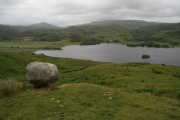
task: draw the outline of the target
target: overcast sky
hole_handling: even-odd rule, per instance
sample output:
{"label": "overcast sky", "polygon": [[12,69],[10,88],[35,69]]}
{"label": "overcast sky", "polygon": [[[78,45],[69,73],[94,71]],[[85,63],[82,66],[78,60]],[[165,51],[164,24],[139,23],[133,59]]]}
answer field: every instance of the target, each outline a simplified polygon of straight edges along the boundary
{"label": "overcast sky", "polygon": [[157,22],[180,22],[180,0],[0,0],[0,24],[19,25],[25,25],[42,22],[46,22],[55,25],[60,26],[64,26],[85,23],[100,20],[115,20],[134,19],[150,21]]}

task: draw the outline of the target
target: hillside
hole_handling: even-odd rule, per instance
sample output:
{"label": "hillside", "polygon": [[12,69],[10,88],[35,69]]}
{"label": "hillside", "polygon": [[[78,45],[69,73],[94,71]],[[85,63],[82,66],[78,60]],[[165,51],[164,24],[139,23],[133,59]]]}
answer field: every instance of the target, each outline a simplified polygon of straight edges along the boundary
{"label": "hillside", "polygon": [[17,31],[18,32],[22,32],[30,30],[36,30],[51,29],[60,29],[60,27],[56,26],[43,22],[39,23],[38,23],[25,26],[8,26],[9,29],[12,29]]}
{"label": "hillside", "polygon": [[[89,25],[75,26],[62,29],[58,30],[53,30],[29,31],[22,33],[20,36],[24,37],[29,36],[34,37],[36,41],[56,41],[67,40],[73,42],[81,42],[79,43],[83,45],[96,44],[106,42],[115,42],[123,44],[127,44],[129,46],[140,46],[157,47],[155,46],[162,47],[171,47],[178,46],[180,43],[179,29],[180,29],[179,23],[170,24],[160,24],[148,26],[140,27],[135,29],[131,29],[133,28],[132,25],[130,30],[126,27],[110,25]],[[135,24],[133,25],[137,25],[139,24]]]}
{"label": "hillside", "polygon": [[[56,30],[50,30],[32,31],[28,31],[21,34],[18,36],[24,37],[29,36],[34,37],[35,41],[58,41],[67,40],[73,42],[84,42],[88,41],[89,42],[93,41],[102,42],[110,42],[110,41],[123,39],[124,37],[129,35],[129,30],[124,29],[114,26],[96,26],[86,25],[88,26],[82,25],[84,26],[74,26],[62,29]],[[112,35],[113,33],[113,37]]]}
{"label": "hillside", "polygon": [[30,30],[37,30],[50,29],[60,29],[60,27],[56,26],[43,22],[42,23],[30,24],[32,25],[24,26],[13,26],[11,27],[15,29],[19,32],[22,32]]}
{"label": "hillside", "polygon": [[106,20],[102,21],[95,21],[85,24],[86,25],[93,25],[108,26],[116,26],[128,28],[133,29],[141,27],[155,25],[156,25],[161,23],[152,22],[148,22],[140,20]]}
{"label": "hillside", "polygon": [[61,27],[56,26],[43,22],[39,23],[33,24],[27,26],[27,27],[32,28],[45,29],[59,29]]}
{"label": "hillside", "polygon": [[17,32],[16,29],[15,29],[8,25],[1,25],[0,23],[0,41],[3,41],[12,40],[12,39],[16,34],[17,36]]}
{"label": "hillside", "polygon": [[26,26],[18,26],[2,25],[0,23],[0,41],[3,40],[10,40],[14,37],[16,37],[19,33],[31,30],[36,30],[51,29],[60,29],[60,27],[56,26],[43,22],[41,23],[39,23]]}
{"label": "hillside", "polygon": [[176,45],[180,44],[180,23],[173,23],[169,24],[168,23],[164,24],[161,24],[153,26],[149,26],[143,27],[136,29],[133,31],[132,32],[132,38],[131,40],[138,42],[142,41],[147,43],[147,44],[151,43],[152,45],[149,46],[153,46],[153,41],[154,42],[159,42],[159,43],[155,45],[158,47],[157,45],[159,45],[159,47],[164,43],[170,43],[170,45]]}
{"label": "hillside", "polygon": [[[179,101],[180,97],[179,75],[180,67],[159,65],[146,63],[132,63],[122,64],[104,63],[81,60],[48,57],[43,55],[35,55],[19,54],[4,52],[0,52],[0,81],[4,80],[9,77],[12,77],[19,81],[28,85],[27,90],[7,96],[2,96],[0,93],[0,119],[76,119],[85,119],[89,120],[96,119],[144,119],[148,120],[157,119],[169,119],[178,120],[180,117],[179,113],[180,111],[180,105]],[[56,64],[60,72],[60,77],[57,86],[54,90],[50,90],[50,88],[35,88],[27,83],[25,75],[26,74],[25,69],[28,63],[34,61],[41,61]]]}
{"label": "hillside", "polygon": [[[45,23],[43,23],[35,24],[24,27],[13,27],[9,26],[5,29],[0,29],[1,31],[5,30],[0,35],[0,41],[22,41],[27,39],[33,41],[39,41],[46,42],[44,41],[53,42],[61,41],[72,42],[77,42],[82,45],[92,45],[94,44],[114,42],[128,45],[134,47],[138,46],[157,47],[164,47],[166,48],[179,46],[180,42],[179,30],[180,28],[179,23],[156,23],[137,20],[110,20],[106,21],[96,21],[86,24],[68,27],[66,28],[58,29],[58,27]],[[17,31],[25,31],[23,32],[17,33]],[[8,34],[6,33],[7,29],[9,31]],[[12,31],[15,30],[15,32]]]}

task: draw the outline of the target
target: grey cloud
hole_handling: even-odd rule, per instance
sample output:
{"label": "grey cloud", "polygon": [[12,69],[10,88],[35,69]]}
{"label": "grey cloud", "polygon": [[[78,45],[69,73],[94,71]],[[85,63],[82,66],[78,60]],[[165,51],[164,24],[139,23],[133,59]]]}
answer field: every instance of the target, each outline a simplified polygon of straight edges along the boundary
{"label": "grey cloud", "polygon": [[3,5],[9,6],[10,5],[15,5],[23,2],[23,0],[1,0],[0,3],[1,7]]}
{"label": "grey cloud", "polygon": [[93,20],[117,19],[138,19],[161,22],[180,22],[180,0],[0,0],[0,24],[29,24],[33,23],[42,22],[42,21],[57,25],[63,25],[78,24],[92,21]]}

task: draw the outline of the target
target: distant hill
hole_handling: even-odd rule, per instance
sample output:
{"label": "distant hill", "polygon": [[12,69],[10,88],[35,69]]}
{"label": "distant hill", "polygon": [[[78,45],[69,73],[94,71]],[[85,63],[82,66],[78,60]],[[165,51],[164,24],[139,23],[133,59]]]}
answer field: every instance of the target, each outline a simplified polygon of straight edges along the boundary
{"label": "distant hill", "polygon": [[[132,44],[136,43],[139,47],[139,45],[146,46],[154,46],[155,44],[159,44],[162,46],[166,46],[170,44],[174,46],[175,45],[180,45],[180,23],[163,23],[149,22],[138,20],[106,20],[104,21],[95,21],[85,24],[78,25],[65,28],[61,28],[47,23],[41,22],[43,23],[34,24],[26,26],[16,26],[0,25],[0,41],[8,41],[13,40],[13,38],[19,39],[22,37],[30,37],[34,39],[32,40],[39,41],[53,41],[68,40],[72,42],[81,42],[82,44],[83,45],[96,44],[104,42],[119,42],[125,44]],[[40,30],[38,31],[33,31],[35,30]]]}
{"label": "distant hill", "polygon": [[30,30],[37,30],[52,29],[61,29],[60,27],[56,26],[43,22],[41,23],[39,23],[26,26],[18,26],[2,25],[0,23],[0,41],[5,41],[3,40],[7,41],[5,40],[10,40],[15,36],[20,33]]}
{"label": "distant hill", "polygon": [[86,25],[92,25],[107,26],[117,26],[129,28],[137,28],[147,26],[156,25],[160,23],[152,22],[148,22],[140,20],[105,20],[103,21],[95,21],[85,24]]}
{"label": "distant hill", "polygon": [[26,26],[13,26],[11,27],[15,29],[19,32],[23,32],[29,30],[36,30],[49,29],[60,29],[60,27],[56,26],[43,22],[39,23],[33,24]]}
{"label": "distant hill", "polygon": [[153,26],[146,26],[136,29],[133,30],[132,35],[133,39],[137,42],[138,41],[144,41],[148,42],[149,41],[154,42],[169,43],[173,45],[177,45],[180,44],[180,23],[162,23],[164,24],[160,24]]}
{"label": "distant hill", "polygon": [[27,27],[32,28],[45,29],[59,29],[61,27],[56,26],[43,22],[39,23],[33,24],[27,26]]}
{"label": "distant hill", "polygon": [[8,25],[1,25],[0,23],[0,41],[3,40],[11,40],[11,38],[17,34],[17,30]]}

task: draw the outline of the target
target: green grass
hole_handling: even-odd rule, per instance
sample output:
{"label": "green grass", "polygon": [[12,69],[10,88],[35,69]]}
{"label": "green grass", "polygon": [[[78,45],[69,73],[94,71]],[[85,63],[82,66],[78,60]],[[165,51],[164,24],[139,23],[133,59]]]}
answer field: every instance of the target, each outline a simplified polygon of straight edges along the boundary
{"label": "green grass", "polygon": [[[73,120],[71,119],[90,120],[103,119],[107,120],[111,119],[117,120],[121,119],[125,120],[144,119],[150,120],[155,119],[172,120],[170,119],[176,120],[180,119],[180,76],[180,67],[145,63],[133,63],[119,64],[95,62],[84,60],[80,60],[61,58],[49,57],[42,55],[32,55],[4,52],[0,52],[0,79],[1,81],[7,78],[12,77],[22,83],[27,84],[27,90],[7,96],[0,95],[0,119],[8,119],[12,120],[17,119],[42,119],[46,120],[61,119]],[[40,88],[38,89],[27,83],[26,78],[26,73],[25,69],[28,63],[34,61],[50,62],[57,65],[60,72],[60,76],[59,81],[55,84],[58,86],[50,86],[50,88]]]}
{"label": "green grass", "polygon": [[48,120],[59,119],[85,119],[89,120],[104,119],[128,119],[126,120],[133,119],[145,119],[149,120],[154,119],[180,119],[179,112],[179,101],[175,99],[172,99],[164,97],[160,97],[154,96],[148,93],[143,93],[139,94],[126,92],[122,89],[115,88],[111,88],[103,86],[91,84],[79,83],[69,84],[62,85],[56,90],[50,91],[38,89],[38,90],[31,89],[25,92],[18,94],[9,97],[1,98],[1,110],[0,114],[2,119],[44,119]]}
{"label": "green grass", "polygon": [[19,42],[15,41],[17,42],[13,41],[5,42],[0,42],[0,51],[6,51],[20,53],[29,53],[37,51],[38,50],[49,49],[53,50],[51,49],[60,49],[65,46],[68,45],[80,44],[81,43],[72,42],[74,43],[67,41],[69,40],[61,40],[63,41],[53,42],[40,42],[36,41],[32,42],[33,41],[29,42]]}

